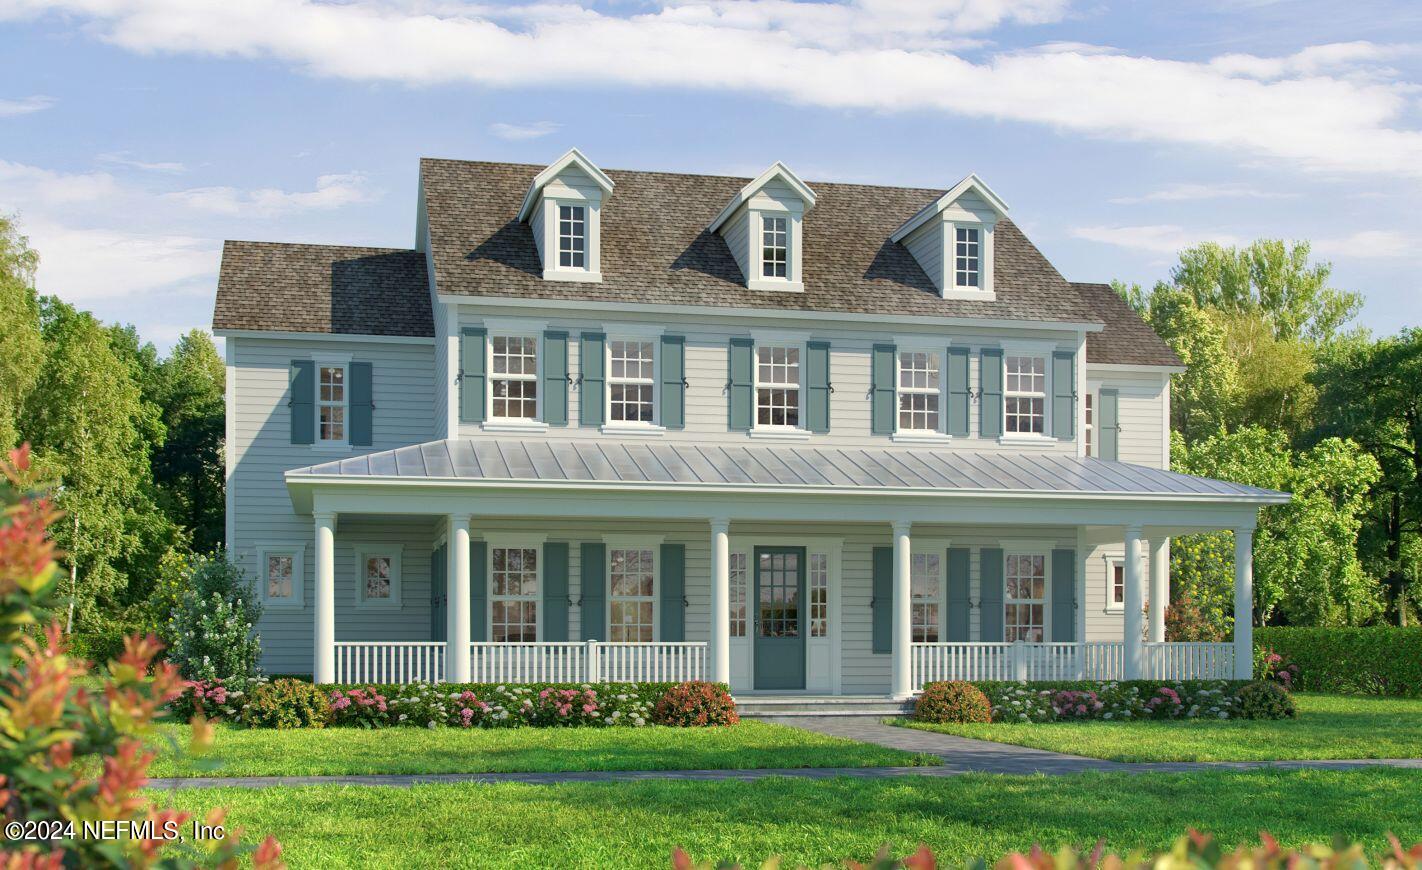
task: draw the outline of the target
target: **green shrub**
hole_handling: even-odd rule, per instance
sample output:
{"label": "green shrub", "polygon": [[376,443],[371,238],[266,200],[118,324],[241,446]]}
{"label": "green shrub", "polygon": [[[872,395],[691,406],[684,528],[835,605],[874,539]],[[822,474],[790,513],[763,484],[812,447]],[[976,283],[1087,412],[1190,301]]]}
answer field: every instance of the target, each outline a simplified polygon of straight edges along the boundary
{"label": "green shrub", "polygon": [[710,727],[735,725],[740,721],[735,704],[724,684],[697,681],[679,683],[669,689],[657,703],[653,713],[653,721],[658,724],[682,727]]}
{"label": "green shrub", "polygon": [[187,679],[207,681],[254,677],[258,674],[260,639],[253,629],[262,610],[256,599],[256,592],[237,567],[221,551],[212,556],[193,556],[186,577],[187,588],[183,591],[173,612],[169,635],[173,641],[168,657]]}
{"label": "green shrub", "polygon": [[979,689],[970,683],[962,681],[933,682],[926,685],[915,703],[914,718],[920,721],[939,723],[987,723],[991,721],[991,708],[987,696]]}
{"label": "green shrub", "polygon": [[1243,681],[1216,680],[1164,681],[1158,680],[1131,681],[1057,681],[1023,682],[977,681],[972,683],[988,697],[994,722],[1022,723],[1055,721],[1061,718],[1115,721],[1150,718],[1228,719],[1237,717],[1237,691]]}
{"label": "green shrub", "polygon": [[322,728],[330,722],[332,713],[330,703],[326,693],[310,683],[296,680],[285,679],[257,685],[251,692],[246,705],[241,709],[241,722],[248,727],[274,728],[279,730],[299,728]]}
{"label": "green shrub", "polygon": [[1245,685],[1238,691],[1239,705],[1239,717],[1247,719],[1281,719],[1297,717],[1297,710],[1293,699],[1289,692],[1276,682],[1260,681]]}
{"label": "green shrub", "polygon": [[1298,666],[1299,672],[1294,686],[1295,690],[1350,694],[1407,696],[1422,696],[1422,628],[1379,626],[1352,628],[1265,627],[1255,629],[1256,646],[1270,649]]}

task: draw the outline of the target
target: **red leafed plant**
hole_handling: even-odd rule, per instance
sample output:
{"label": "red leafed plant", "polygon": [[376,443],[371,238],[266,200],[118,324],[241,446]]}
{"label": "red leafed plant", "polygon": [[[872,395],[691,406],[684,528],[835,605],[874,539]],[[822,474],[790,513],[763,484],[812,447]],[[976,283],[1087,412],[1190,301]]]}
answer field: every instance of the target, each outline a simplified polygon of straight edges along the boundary
{"label": "red leafed plant", "polygon": [[678,684],[667,691],[657,703],[653,711],[653,721],[658,724],[685,727],[724,726],[737,724],[740,720],[734,702],[724,684],[698,681],[691,681]]}
{"label": "red leafed plant", "polygon": [[[190,814],[157,807],[141,793],[153,755],[142,741],[165,704],[180,693],[182,684],[175,667],[153,660],[162,647],[155,637],[128,637],[122,655],[107,664],[102,685],[94,690],[76,683],[87,671],[86,663],[70,656],[58,622],[50,620],[49,605],[57,590],[56,550],[45,529],[58,517],[47,498],[36,494],[27,448],[21,447],[0,464],[0,627],[0,811],[5,823],[29,823],[30,836],[44,829],[45,839],[6,836],[0,843],[0,867],[108,866],[113,867],[233,867],[240,856],[249,854],[255,868],[282,868],[280,846],[270,837],[255,849],[243,846],[234,830],[220,838],[194,839]],[[210,725],[193,719],[193,746],[199,749],[211,740]],[[221,809],[203,821],[213,827],[225,825]]]}

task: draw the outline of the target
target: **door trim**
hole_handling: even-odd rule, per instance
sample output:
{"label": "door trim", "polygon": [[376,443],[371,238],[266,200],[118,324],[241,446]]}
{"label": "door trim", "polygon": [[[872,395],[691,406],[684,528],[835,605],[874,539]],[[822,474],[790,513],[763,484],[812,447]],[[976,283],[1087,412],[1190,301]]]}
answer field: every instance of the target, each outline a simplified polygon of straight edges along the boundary
{"label": "door trim", "polygon": [[[738,533],[733,530],[729,537],[730,551],[746,554],[748,569],[752,566],[755,548],[759,546],[784,546],[786,540],[796,541],[807,548],[807,553],[823,553],[828,557],[830,568],[830,630],[828,638],[831,650],[830,669],[830,692],[835,695],[842,694],[842,677],[845,652],[842,643],[842,591],[846,582],[843,567],[844,538],[834,534],[768,535],[755,532]],[[754,691],[754,646],[748,630],[748,636],[730,638],[734,650],[739,649],[745,657],[748,683],[741,691]],[[749,606],[750,581],[748,577],[747,586],[747,602]]]}
{"label": "door trim", "polygon": [[[801,545],[759,545],[752,548],[748,590],[748,604],[753,605],[753,624],[749,626],[753,649],[751,674],[753,691],[805,691],[809,683],[808,635],[809,631],[808,608],[808,547]],[[760,557],[764,554],[793,554],[797,556],[797,620],[799,625],[798,638],[800,649],[800,662],[799,685],[794,687],[762,687],[757,684],[754,651],[760,644]]]}

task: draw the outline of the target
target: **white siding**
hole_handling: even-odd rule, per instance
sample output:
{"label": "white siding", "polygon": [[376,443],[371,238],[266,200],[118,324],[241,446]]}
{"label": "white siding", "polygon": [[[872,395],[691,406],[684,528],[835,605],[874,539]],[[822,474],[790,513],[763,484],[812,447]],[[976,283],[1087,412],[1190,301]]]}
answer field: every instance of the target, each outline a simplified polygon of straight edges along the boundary
{"label": "white siding", "polygon": [[1088,379],[1091,384],[1106,388],[1116,388],[1119,392],[1119,427],[1118,457],[1119,461],[1159,468],[1169,467],[1166,444],[1167,406],[1166,375],[1156,372],[1127,372],[1094,370],[1088,365]]}
{"label": "white siding", "polygon": [[753,265],[750,261],[749,246],[749,213],[743,208],[728,221],[722,230],[724,240],[737,262],[743,277],[751,279]]}
{"label": "white siding", "polygon": [[945,282],[945,274],[943,264],[944,253],[943,249],[944,229],[942,221],[935,219],[927,222],[915,230],[903,240],[903,244],[914,257],[936,287],[941,291]]}

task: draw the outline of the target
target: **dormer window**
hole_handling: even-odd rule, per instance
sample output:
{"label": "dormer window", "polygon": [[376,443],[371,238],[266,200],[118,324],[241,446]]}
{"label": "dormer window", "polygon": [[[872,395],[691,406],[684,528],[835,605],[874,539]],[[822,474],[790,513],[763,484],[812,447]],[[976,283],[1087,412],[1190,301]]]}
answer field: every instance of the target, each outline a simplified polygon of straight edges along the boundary
{"label": "dormer window", "polygon": [[813,207],[816,199],[816,194],[782,163],[778,162],[742,188],[709,226],[708,231],[720,235],[733,255],[749,289],[782,292],[798,292],[804,290],[803,239],[805,214]]}
{"label": "dormer window", "polygon": [[981,229],[974,227],[955,227],[956,238],[955,243],[955,287],[979,289],[981,283]]}
{"label": "dormer window", "polygon": [[560,205],[558,234],[559,266],[563,268],[582,269],[586,268],[586,211],[584,206],[572,205]]}
{"label": "dormer window", "polygon": [[994,239],[997,222],[1007,217],[1007,205],[976,176],[970,175],[940,197],[923,208],[891,235],[890,240],[901,245],[915,258],[942,298],[989,301],[995,300],[994,275]]}
{"label": "dormer window", "polygon": [[542,266],[544,280],[591,282],[601,282],[600,236],[600,212],[613,191],[613,181],[574,148],[533,178],[519,213],[519,221],[528,223]]}
{"label": "dormer window", "polygon": [[762,277],[785,279],[788,275],[788,253],[787,218],[781,217],[762,215]]}

